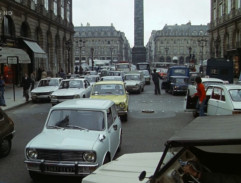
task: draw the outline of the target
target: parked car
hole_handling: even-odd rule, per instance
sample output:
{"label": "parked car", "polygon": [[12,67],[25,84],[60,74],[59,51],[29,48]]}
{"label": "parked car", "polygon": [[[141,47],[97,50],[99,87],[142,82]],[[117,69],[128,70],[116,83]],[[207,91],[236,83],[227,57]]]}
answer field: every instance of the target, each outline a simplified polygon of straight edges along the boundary
{"label": "parked car", "polygon": [[188,79],[190,79],[186,76],[171,76],[169,81],[170,83],[165,89],[166,92],[172,93],[172,95],[179,94],[177,93],[186,94],[188,87]]}
{"label": "parked car", "polygon": [[60,84],[59,89],[52,93],[51,96],[51,101],[52,105],[55,105],[66,100],[78,98],[86,98],[90,97],[90,95],[92,87],[88,81],[88,80],[81,78],[79,79],[70,79],[62,80]]}
{"label": "parked car", "polygon": [[120,76],[105,76],[101,77],[100,81],[124,81],[122,77]]}
{"label": "parked car", "polygon": [[144,91],[145,83],[145,79],[143,73],[140,71],[135,72],[134,70],[134,72],[130,72],[126,73],[124,79],[126,90],[129,92],[135,92],[140,93]]}
{"label": "parked car", "polygon": [[100,81],[93,86],[90,98],[99,99],[107,99],[111,100],[116,104],[117,108],[118,115],[120,116],[122,120],[127,121],[128,119],[128,110],[129,96],[125,89],[125,87],[124,82],[120,81]]}
{"label": "parked car", "polygon": [[25,161],[27,169],[32,179],[40,179],[42,174],[77,176],[85,176],[91,173],[98,167],[112,160],[117,152],[121,148],[122,130],[121,122],[117,114],[116,107],[113,101],[109,100],[91,99],[74,99],[59,104],[51,108],[42,131],[27,144],[25,150]]}
{"label": "parked car", "polygon": [[62,78],[44,78],[39,81],[36,88],[31,91],[31,97],[33,102],[42,101],[50,101],[50,95],[59,88],[60,83],[62,80]]}
{"label": "parked car", "polygon": [[[235,182],[240,182],[241,169],[239,167],[241,160],[241,131],[240,114],[234,117],[232,116],[207,117],[197,118],[175,134],[165,144],[164,152],[146,152],[125,154],[113,161],[100,167],[94,172],[83,179],[81,183],[124,183],[142,183],[172,183],[199,182],[203,182],[190,174],[184,172],[183,168],[186,164],[192,166],[195,172],[200,172],[201,176],[205,174],[211,176],[220,173],[222,176],[233,175],[240,178]],[[232,179],[228,179],[230,183]]]}
{"label": "parked car", "polygon": [[10,153],[12,145],[12,139],[14,135],[15,132],[14,127],[14,123],[10,117],[0,108],[0,158],[7,156]]}
{"label": "parked car", "polygon": [[151,77],[149,71],[147,70],[141,70],[142,74],[143,73],[145,80],[145,84],[148,84],[149,85],[151,81]]}

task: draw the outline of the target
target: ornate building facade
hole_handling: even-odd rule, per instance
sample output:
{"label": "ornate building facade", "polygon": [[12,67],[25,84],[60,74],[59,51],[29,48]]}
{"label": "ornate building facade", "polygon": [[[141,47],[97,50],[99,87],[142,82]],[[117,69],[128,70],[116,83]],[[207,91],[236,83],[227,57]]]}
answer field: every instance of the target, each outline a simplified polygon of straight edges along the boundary
{"label": "ornate building facade", "polygon": [[19,83],[24,73],[30,74],[31,72],[36,71],[41,67],[53,75],[54,75],[62,68],[67,72],[73,71],[72,46],[74,31],[72,21],[72,0],[0,0],[0,41],[1,45],[0,54],[1,55],[0,60],[1,73],[4,73],[5,78],[11,82]]}
{"label": "ornate building facade", "polygon": [[117,31],[113,25],[109,26],[90,26],[88,23],[87,26],[74,27],[75,32],[74,37],[74,52],[75,60],[78,64],[79,62],[85,62],[89,64],[92,57],[91,49],[93,52],[93,60],[108,60],[114,63],[120,61],[130,61],[131,51],[129,43],[125,36],[124,32]]}
{"label": "ornate building facade", "polygon": [[238,78],[240,74],[241,62],[241,0],[211,0],[211,12],[210,35],[210,52],[212,57],[216,58],[223,57],[233,61],[234,69],[234,76]]}
{"label": "ornate building facade", "polygon": [[149,62],[173,62],[180,65],[189,64],[189,63],[196,64],[202,64],[202,61],[209,58],[209,42],[208,29],[209,29],[208,25],[192,25],[189,21],[189,23],[181,25],[165,25],[162,30],[154,31],[153,30],[152,35],[147,45],[148,55]]}

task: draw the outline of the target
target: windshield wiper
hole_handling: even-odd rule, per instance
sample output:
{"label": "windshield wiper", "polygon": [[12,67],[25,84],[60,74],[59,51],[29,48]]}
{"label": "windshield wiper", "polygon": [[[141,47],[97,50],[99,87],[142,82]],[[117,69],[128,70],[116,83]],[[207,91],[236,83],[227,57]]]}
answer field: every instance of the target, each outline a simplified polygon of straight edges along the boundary
{"label": "windshield wiper", "polygon": [[66,127],[78,129],[83,130],[89,130],[87,129],[79,126],[71,125],[66,125]]}

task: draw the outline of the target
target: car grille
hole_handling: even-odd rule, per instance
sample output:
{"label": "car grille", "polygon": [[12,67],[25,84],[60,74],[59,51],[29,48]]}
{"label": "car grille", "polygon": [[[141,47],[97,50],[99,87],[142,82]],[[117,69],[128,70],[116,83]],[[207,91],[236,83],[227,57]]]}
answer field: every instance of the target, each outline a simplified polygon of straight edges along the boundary
{"label": "car grille", "polygon": [[38,159],[41,159],[53,161],[84,161],[83,158],[83,152],[81,151],[67,151],[51,150],[45,150],[39,149],[37,150],[38,154]]}
{"label": "car grille", "polygon": [[46,95],[50,95],[52,93],[50,92],[46,92],[44,93],[36,93],[37,96]]}
{"label": "car grille", "polygon": [[57,96],[57,99],[73,99],[75,97],[73,96]]}

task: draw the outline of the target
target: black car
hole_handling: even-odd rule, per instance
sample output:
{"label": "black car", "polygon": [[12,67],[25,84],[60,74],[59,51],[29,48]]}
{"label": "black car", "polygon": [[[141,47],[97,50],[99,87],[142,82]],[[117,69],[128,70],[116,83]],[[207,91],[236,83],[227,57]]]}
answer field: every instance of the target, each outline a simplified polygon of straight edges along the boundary
{"label": "black car", "polygon": [[179,93],[182,94],[186,94],[188,87],[188,81],[189,77],[185,76],[171,76],[169,81],[167,82],[162,85],[162,89],[165,89],[165,91],[170,93],[174,95]]}
{"label": "black car", "polygon": [[14,130],[14,124],[13,122],[4,111],[0,108],[0,158],[3,157],[7,156],[10,152],[12,144],[12,139],[15,131]]}

